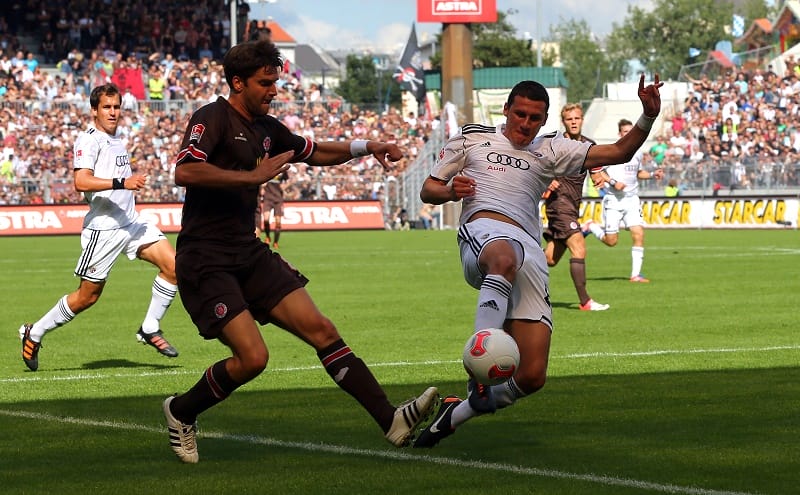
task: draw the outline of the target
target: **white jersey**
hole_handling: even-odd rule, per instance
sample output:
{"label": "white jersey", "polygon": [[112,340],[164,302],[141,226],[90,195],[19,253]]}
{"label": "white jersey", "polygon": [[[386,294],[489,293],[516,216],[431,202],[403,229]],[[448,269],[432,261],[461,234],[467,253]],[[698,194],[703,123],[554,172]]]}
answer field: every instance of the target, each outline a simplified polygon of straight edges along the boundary
{"label": "white jersey", "polygon": [[471,216],[479,211],[490,211],[500,213],[514,220],[531,236],[538,241],[540,237],[539,204],[540,198],[552,179],[557,176],[576,175],[581,171],[589,148],[593,144],[564,138],[560,133],[551,133],[538,137],[528,146],[522,148],[514,146],[502,132],[505,124],[492,127],[469,123],[463,127],[460,133],[449,139],[439,154],[439,158],[431,173],[432,177],[448,182],[460,172],[477,182],[475,196],[463,198],[460,224],[466,223]]}
{"label": "white jersey", "polygon": [[[119,136],[111,136],[91,126],[77,136],[74,147],[74,169],[91,169],[95,177],[107,179],[123,179],[132,175],[129,157],[126,149]],[[108,230],[123,227],[134,221],[137,217],[133,190],[118,189],[84,193],[84,197],[91,207],[84,219],[83,227],[95,230]]]}
{"label": "white jersey", "polygon": [[607,183],[605,185],[607,194],[611,194],[615,196],[619,199],[638,196],[638,190],[639,184],[638,173],[642,166],[643,155],[642,151],[637,151],[632,159],[628,162],[623,164],[606,166],[605,170],[610,178],[625,184],[624,189],[620,191],[616,190]]}

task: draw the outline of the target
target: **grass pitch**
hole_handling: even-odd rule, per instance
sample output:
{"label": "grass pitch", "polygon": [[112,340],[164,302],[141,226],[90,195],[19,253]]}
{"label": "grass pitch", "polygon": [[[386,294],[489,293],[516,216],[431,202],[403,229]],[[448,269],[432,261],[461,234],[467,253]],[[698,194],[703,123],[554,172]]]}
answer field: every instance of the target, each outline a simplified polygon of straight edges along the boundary
{"label": "grass pitch", "polygon": [[[550,273],[555,319],[549,382],[541,392],[491,416],[476,418],[431,451],[392,448],[365,412],[327,377],[312,349],[272,326],[263,329],[272,356],[267,372],[200,417],[199,465],[181,465],[170,451],[159,405],[166,395],[187,390],[210,364],[228,355],[224,347],[201,339],[177,300],[162,324],[181,355],[170,360],[134,340],[146,308],[155,271],[148,263],[119,260],[98,305],[45,337],[38,373],[28,372],[21,360],[17,329],[22,322],[35,320],[78,283],[71,274],[79,251],[79,237],[0,238],[0,282],[6,304],[5,327],[0,339],[0,478],[6,494],[164,493],[177,494],[261,493],[614,494],[791,494],[800,491],[800,426],[796,407],[800,396],[800,338],[797,331],[797,300],[800,293],[800,238],[796,231],[647,231],[644,270],[652,284],[629,284],[630,240],[624,231],[619,246],[610,249],[588,237],[588,289],[594,299],[611,305],[609,312],[579,312],[566,258]],[[337,324],[347,343],[369,364],[393,401],[399,402],[434,384],[443,395],[466,392],[459,352],[471,331],[476,293],[461,278],[454,231],[284,233],[280,252],[311,279],[308,289],[321,309]]]}

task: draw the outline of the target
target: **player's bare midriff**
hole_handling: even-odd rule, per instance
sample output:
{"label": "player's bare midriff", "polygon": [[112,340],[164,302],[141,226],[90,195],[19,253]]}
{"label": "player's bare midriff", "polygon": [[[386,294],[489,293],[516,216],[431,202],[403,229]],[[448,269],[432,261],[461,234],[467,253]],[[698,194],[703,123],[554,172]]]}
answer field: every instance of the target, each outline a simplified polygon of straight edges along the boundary
{"label": "player's bare midriff", "polygon": [[495,220],[510,224],[515,226],[523,230],[522,226],[512,219],[503,214],[493,211],[481,210],[471,215],[467,222],[468,223],[473,221],[479,218],[486,218]]}

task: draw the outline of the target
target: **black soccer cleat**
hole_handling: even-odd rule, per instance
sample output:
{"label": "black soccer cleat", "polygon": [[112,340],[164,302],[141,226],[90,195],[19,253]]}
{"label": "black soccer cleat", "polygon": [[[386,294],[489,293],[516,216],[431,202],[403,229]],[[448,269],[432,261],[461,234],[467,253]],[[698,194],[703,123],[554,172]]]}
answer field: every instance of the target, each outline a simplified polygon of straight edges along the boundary
{"label": "black soccer cleat", "polygon": [[156,349],[161,354],[168,357],[178,357],[178,351],[164,338],[161,330],[151,334],[144,333],[141,326],[136,335],[137,340],[144,344],[148,344]]}
{"label": "black soccer cleat", "polygon": [[438,444],[441,440],[454,433],[455,429],[452,428],[451,419],[453,411],[457,405],[463,402],[459,397],[453,395],[445,397],[441,406],[434,419],[430,425],[422,430],[413,445],[414,448],[431,448]]}
{"label": "black soccer cleat", "polygon": [[30,333],[32,329],[32,324],[23,324],[19,330],[20,336],[22,343],[22,358],[27,367],[32,371],[37,371],[38,367],[38,353],[41,346],[41,343],[33,341],[30,336]]}

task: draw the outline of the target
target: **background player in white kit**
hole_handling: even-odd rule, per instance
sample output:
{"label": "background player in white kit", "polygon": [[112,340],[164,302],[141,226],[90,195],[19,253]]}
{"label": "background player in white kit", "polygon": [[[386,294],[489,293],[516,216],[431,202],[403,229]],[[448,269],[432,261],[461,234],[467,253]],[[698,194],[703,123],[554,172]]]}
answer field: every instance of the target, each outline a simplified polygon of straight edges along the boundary
{"label": "background player in white kit", "polygon": [[134,192],[145,186],[147,178],[143,175],[132,173],[129,156],[124,143],[117,134],[122,96],[117,87],[111,84],[94,87],[89,98],[93,123],[77,137],[74,147],[74,185],[77,191],[83,192],[90,208],[84,219],[81,241],[82,251],[74,273],[81,279],[77,290],[62,297],[49,311],[33,324],[24,324],[19,328],[23,360],[29,369],[35,372],[38,368],[38,354],[44,334],[69,322],[78,314],[92,306],[100,297],[110,272],[120,254],[125,253],[131,260],[139,258],[154,264],[160,270],[152,285],[152,296],[146,316],[136,335],[138,340],[154,347],[165,356],[176,357],[178,352],[163,336],[159,323],[177,293],[175,270],[175,251],[162,232],[155,226],[139,219],[135,207]]}
{"label": "background player in white kit", "polygon": [[490,388],[468,379],[468,401],[451,395],[445,398],[434,420],[421,432],[413,446],[420,448],[431,448],[470,418],[509,406],[518,400],[541,389],[545,384],[552,328],[552,309],[549,297],[548,267],[540,243],[539,200],[554,177],[572,175],[610,163],[625,163],[644,142],[661,107],[658,75],[653,84],[645,87],[643,74],[640,79],[638,92],[644,111],[634,130],[609,145],[600,145],[569,139],[556,132],[537,137],[548,116],[549,97],[546,89],[536,81],[523,81],[514,86],[503,109],[507,121],[495,128],[474,124],[464,125],[460,133],[447,141],[429,177],[425,180],[420,195],[423,202],[434,204],[463,200],[458,238],[464,275],[470,285],[479,290],[474,329],[503,328],[515,339],[520,351],[520,365],[513,378],[504,383]]}
{"label": "background player in white kit", "polygon": [[[623,222],[630,231],[632,242],[631,254],[632,260],[630,282],[645,283],[650,281],[641,274],[644,256],[644,223],[638,191],[638,179],[659,179],[663,178],[663,170],[658,168],[651,172],[642,169],[642,151],[637,151],[633,158],[627,163],[605,167],[605,171],[610,178],[605,187],[607,192],[603,198],[603,225],[601,226],[591,221],[585,223],[581,228],[590,230],[600,241],[611,247],[617,245],[620,226]],[[633,127],[633,122],[623,119],[618,122],[619,137],[625,136]]]}

